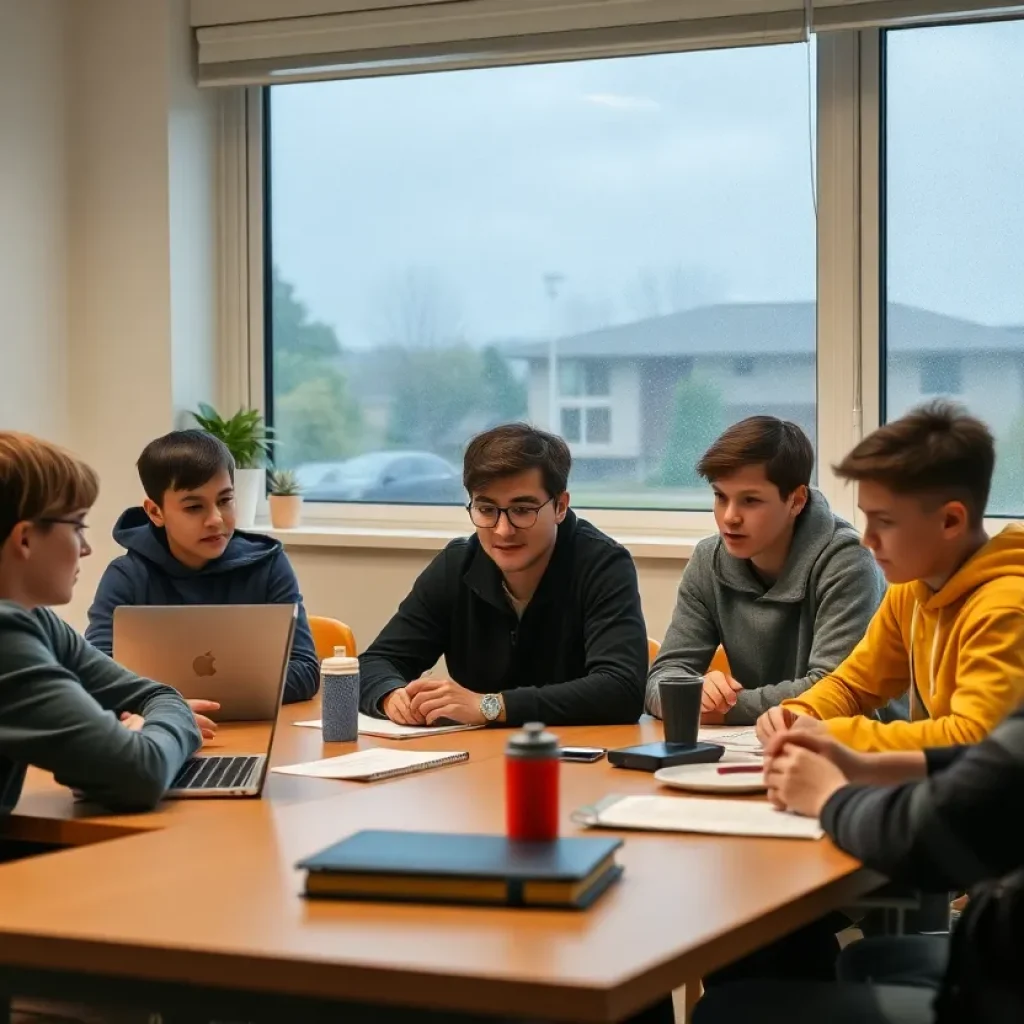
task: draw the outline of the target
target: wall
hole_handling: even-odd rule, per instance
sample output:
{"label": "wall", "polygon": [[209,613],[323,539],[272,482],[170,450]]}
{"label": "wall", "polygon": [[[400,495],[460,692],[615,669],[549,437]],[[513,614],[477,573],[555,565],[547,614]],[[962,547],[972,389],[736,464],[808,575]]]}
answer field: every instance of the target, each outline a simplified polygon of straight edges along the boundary
{"label": "wall", "polygon": [[[323,614],[342,619],[352,627],[362,651],[394,612],[411,587],[414,580],[431,559],[432,552],[372,549],[289,547],[288,552],[299,578],[305,604],[310,614]],[[649,635],[661,640],[670,619],[684,562],[668,559],[640,559],[637,563],[642,601]]]}
{"label": "wall", "polygon": [[67,374],[66,370],[68,317],[66,256],[68,241],[65,100],[66,0],[0,0],[0,305],[4,319],[0,342],[0,429],[20,429],[65,442],[69,433]]}
{"label": "wall", "polygon": [[186,0],[92,0],[72,5],[68,85],[69,107],[68,158],[70,197],[71,416],[76,450],[98,470],[103,487],[92,518],[96,554],[86,562],[68,618],[79,627],[103,567],[118,551],[108,531],[122,509],[141,500],[134,464],[144,444],[175,426],[176,417],[200,399],[216,399],[215,215],[212,198],[215,185],[216,96],[195,88]]}

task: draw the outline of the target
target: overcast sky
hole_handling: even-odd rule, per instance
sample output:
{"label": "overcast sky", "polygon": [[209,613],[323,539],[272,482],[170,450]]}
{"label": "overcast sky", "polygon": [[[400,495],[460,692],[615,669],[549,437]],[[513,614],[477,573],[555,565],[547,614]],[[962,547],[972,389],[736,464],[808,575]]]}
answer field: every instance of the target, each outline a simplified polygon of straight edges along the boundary
{"label": "overcast sky", "polygon": [[[396,336],[460,333],[472,342],[591,328],[707,302],[810,300],[815,290],[806,46],[798,45],[276,87],[272,94],[273,255],[314,315],[334,325],[344,346],[361,347]],[[895,32],[889,48],[889,294],[892,299],[989,324],[1024,322],[1024,23]],[[545,292],[545,274],[562,275],[554,301]]]}

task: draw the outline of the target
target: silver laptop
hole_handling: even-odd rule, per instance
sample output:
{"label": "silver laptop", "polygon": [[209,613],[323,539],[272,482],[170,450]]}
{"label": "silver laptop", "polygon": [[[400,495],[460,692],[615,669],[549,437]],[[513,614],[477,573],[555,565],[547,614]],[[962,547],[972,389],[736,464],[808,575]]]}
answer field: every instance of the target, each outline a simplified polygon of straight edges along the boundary
{"label": "silver laptop", "polygon": [[276,718],[288,665],[297,612],[296,604],[246,605],[120,606],[113,615],[113,659],[136,674],[171,686],[188,699],[206,699],[220,702],[220,711],[209,716],[217,721],[269,721]]}
{"label": "silver laptop", "polygon": [[[260,606],[122,607],[114,613],[114,657],[128,657],[127,668],[170,685],[189,677],[180,670],[183,660],[192,667],[194,697],[223,700],[248,684],[258,691],[252,699],[239,699],[237,710],[245,711],[244,721],[221,728],[242,733],[248,753],[217,755],[198,754],[186,761],[164,796],[170,799],[209,797],[257,797],[262,794],[284,689],[297,614],[297,605]],[[220,697],[214,694],[209,684],[211,679],[218,680]],[[220,680],[222,653],[227,677]],[[265,660],[257,665],[250,653],[255,652]],[[228,642],[217,641],[217,629]],[[189,656],[191,651],[201,649],[201,653]]]}

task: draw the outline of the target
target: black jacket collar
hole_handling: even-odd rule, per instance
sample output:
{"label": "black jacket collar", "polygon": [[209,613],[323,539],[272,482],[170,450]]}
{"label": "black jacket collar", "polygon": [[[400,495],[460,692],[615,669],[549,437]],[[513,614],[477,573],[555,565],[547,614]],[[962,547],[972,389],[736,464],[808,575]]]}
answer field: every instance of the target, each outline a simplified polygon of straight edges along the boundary
{"label": "black jacket collar", "polygon": [[[554,551],[550,562],[530,603],[531,606],[549,601],[566,592],[571,582],[575,536],[578,519],[570,508],[558,529]],[[475,534],[470,540],[471,555],[468,567],[462,577],[466,585],[482,599],[503,610],[512,611],[504,591],[502,573],[483,549]]]}

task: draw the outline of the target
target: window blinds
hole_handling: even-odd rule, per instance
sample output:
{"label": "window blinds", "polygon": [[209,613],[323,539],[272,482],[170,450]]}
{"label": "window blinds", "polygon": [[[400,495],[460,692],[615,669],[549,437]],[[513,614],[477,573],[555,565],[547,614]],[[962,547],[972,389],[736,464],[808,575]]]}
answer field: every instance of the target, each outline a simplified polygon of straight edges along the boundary
{"label": "window blinds", "polygon": [[420,70],[573,59],[621,54],[790,42],[805,38],[805,32],[918,23],[960,17],[1021,11],[1024,6],[995,0],[802,0],[191,0],[191,21],[197,37],[200,84],[214,85],[256,84],[402,73]]}

